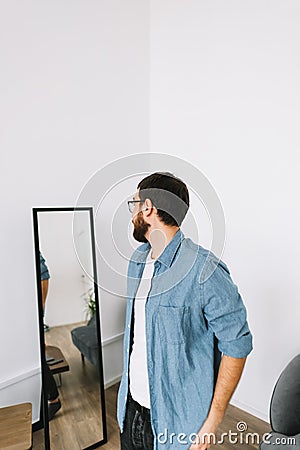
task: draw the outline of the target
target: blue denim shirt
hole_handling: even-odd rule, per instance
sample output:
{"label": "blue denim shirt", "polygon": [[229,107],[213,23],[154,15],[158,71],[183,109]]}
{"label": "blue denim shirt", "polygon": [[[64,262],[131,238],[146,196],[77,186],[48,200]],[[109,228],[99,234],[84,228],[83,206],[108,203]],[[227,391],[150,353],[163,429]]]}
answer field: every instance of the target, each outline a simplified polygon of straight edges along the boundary
{"label": "blue denim shirt", "polygon": [[49,270],[46,264],[45,260],[42,255],[40,251],[39,253],[40,257],[40,266],[41,280],[46,280],[50,278]]}
{"label": "blue denim shirt", "polygon": [[[237,358],[245,357],[252,351],[252,336],[248,326],[245,307],[237,287],[233,282],[226,264],[209,251],[185,237],[180,228],[154,264],[154,272],[145,308],[146,340],[150,398],[151,423],[154,435],[154,449],[188,449],[194,437],[207,417],[212,399],[222,353]],[[146,257],[150,250],[150,243],[140,245],[133,254],[128,269],[126,323],[124,337],[124,358],[123,373],[118,394],[117,415],[120,431],[123,432],[128,389],[130,338],[133,308],[135,297],[145,264]]]}

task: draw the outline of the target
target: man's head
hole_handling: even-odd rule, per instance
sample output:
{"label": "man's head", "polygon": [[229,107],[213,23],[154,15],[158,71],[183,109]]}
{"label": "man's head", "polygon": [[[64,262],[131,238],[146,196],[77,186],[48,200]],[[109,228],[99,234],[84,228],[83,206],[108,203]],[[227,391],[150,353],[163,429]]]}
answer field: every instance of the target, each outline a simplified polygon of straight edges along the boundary
{"label": "man's head", "polygon": [[166,172],[156,172],[141,180],[137,187],[138,190],[134,197],[135,203],[134,202],[133,218],[134,230],[133,235],[135,239],[141,242],[147,242],[146,234],[156,229],[164,229],[165,227],[174,228],[178,228],[181,224],[189,208],[189,193],[186,184],[181,180],[170,173]]}

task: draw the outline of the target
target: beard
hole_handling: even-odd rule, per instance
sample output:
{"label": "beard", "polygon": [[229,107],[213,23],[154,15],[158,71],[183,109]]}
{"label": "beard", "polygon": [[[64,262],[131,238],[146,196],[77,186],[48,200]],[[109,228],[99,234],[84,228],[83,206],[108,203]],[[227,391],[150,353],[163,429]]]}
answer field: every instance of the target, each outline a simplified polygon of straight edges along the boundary
{"label": "beard", "polygon": [[133,221],[132,221],[134,226],[133,235],[134,239],[135,239],[139,242],[147,243],[148,241],[145,236],[145,235],[148,230],[150,226],[150,224],[146,223],[143,218],[142,212],[139,212],[136,216],[135,220]]}

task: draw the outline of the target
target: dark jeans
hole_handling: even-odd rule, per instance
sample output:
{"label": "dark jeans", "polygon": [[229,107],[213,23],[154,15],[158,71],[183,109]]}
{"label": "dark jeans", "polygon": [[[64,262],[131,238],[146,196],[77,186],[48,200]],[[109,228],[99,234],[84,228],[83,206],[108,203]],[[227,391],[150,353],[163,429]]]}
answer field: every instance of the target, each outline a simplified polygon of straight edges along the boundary
{"label": "dark jeans", "polygon": [[51,401],[56,399],[59,395],[59,394],[55,380],[48,365],[46,363],[44,368],[45,370],[45,389],[48,394],[48,400],[50,400]]}
{"label": "dark jeans", "polygon": [[142,406],[134,400],[129,392],[127,400],[124,427],[123,431],[120,435],[121,446],[121,450],[153,450],[154,446],[154,436],[152,430],[150,419],[150,410]]}
{"label": "dark jeans", "polygon": [[[59,395],[59,394],[55,380],[48,365],[46,363],[44,368],[45,372],[45,390],[47,393],[48,400],[52,401],[56,399]],[[40,413],[40,419],[32,425],[32,430],[33,432],[39,430],[44,427],[44,417],[43,400],[43,396],[41,392]]]}

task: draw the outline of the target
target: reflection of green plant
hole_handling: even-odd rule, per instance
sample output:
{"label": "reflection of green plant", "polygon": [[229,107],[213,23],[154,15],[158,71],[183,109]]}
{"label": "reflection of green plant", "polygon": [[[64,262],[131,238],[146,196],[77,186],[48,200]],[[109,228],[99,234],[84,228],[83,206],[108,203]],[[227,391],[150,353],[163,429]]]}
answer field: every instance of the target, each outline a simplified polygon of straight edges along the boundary
{"label": "reflection of green plant", "polygon": [[96,311],[95,293],[93,288],[90,288],[88,291],[83,294],[82,295],[86,303],[85,312],[86,310],[86,319],[88,319],[92,318]]}

